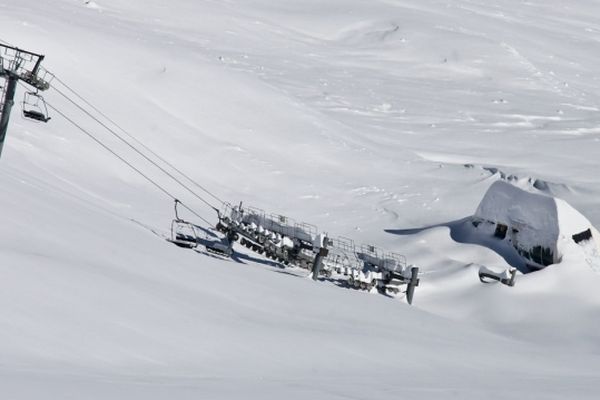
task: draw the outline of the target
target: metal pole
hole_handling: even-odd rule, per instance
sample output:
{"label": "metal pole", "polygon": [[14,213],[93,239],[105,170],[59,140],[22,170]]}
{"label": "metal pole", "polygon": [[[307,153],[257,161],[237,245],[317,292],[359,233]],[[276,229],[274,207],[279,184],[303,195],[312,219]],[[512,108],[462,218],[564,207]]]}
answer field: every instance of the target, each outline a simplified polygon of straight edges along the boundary
{"label": "metal pole", "polygon": [[36,63],[34,67],[31,72],[32,77],[33,76],[37,76],[41,64],[45,57],[44,55],[39,55]]}
{"label": "metal pole", "polygon": [[515,268],[514,268],[510,270],[511,277],[507,285],[511,287],[514,286],[515,282],[517,269]]}
{"label": "metal pole", "polygon": [[319,251],[316,256],[314,260],[312,271],[312,279],[316,281],[320,273],[322,266],[322,262],[325,257],[327,257],[329,251],[327,248],[328,242],[328,238],[325,236],[322,240],[322,245],[319,249]]}
{"label": "metal pole", "polygon": [[418,275],[419,269],[418,267],[414,267],[412,268],[411,269],[411,277],[407,288],[406,297],[408,304],[412,304],[412,302],[414,294],[415,287],[418,286],[419,282]]}
{"label": "metal pole", "polygon": [[233,246],[236,241],[236,236],[237,234],[233,231],[230,230],[227,234],[226,238],[227,240],[227,247],[225,251],[225,254],[230,257],[233,255]]}
{"label": "metal pole", "polygon": [[12,72],[8,72],[7,85],[6,92],[5,96],[3,100],[3,108],[0,112],[1,112],[0,119],[0,157],[2,152],[2,151],[8,127],[11,110],[14,103],[14,98],[16,90],[16,85],[18,80],[18,76]]}

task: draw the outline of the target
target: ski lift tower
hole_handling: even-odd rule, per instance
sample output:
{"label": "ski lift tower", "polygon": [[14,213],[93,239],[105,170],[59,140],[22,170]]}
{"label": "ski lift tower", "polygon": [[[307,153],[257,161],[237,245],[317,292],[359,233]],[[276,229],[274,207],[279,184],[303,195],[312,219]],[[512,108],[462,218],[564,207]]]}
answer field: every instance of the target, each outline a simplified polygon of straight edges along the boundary
{"label": "ski lift tower", "polygon": [[52,76],[50,73],[41,67],[44,56],[14,47],[0,44],[0,155],[3,147],[5,138],[7,132],[11,109],[14,104],[14,98],[18,81],[22,81],[34,89],[33,95],[41,99],[37,94],[38,91],[44,91],[49,89]]}

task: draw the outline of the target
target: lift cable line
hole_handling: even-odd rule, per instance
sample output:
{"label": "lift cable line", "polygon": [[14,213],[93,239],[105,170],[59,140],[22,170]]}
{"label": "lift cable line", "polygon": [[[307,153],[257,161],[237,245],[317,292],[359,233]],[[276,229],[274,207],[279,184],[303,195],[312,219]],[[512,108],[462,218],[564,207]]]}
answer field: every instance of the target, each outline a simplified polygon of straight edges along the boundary
{"label": "lift cable line", "polygon": [[[240,244],[258,253],[281,263],[309,269],[314,280],[323,279],[346,280],[347,286],[370,291],[376,288],[380,292],[392,297],[403,292],[407,302],[411,305],[414,295],[415,289],[419,284],[419,268],[413,265],[407,265],[405,257],[394,253],[384,252],[372,245],[366,245],[356,248],[353,241],[346,238],[330,239],[326,233],[319,233],[317,227],[304,223],[298,223],[282,215],[265,214],[263,210],[239,206],[225,206],[223,214],[219,213],[219,222],[216,227],[217,232],[221,232],[225,237],[216,241],[200,237],[196,228],[203,229],[199,226],[180,219],[176,209],[178,204],[209,225],[213,225],[208,220],[180,201],[166,189],[108,146],[88,130],[48,102],[47,106],[128,166],[175,202],[175,219],[172,224],[170,241],[181,247],[194,248],[203,243],[207,251],[228,257],[233,256],[233,244],[239,240]],[[187,234],[179,228],[189,229]]]}
{"label": "lift cable line", "polygon": [[[408,304],[412,303],[415,289],[419,284],[419,268],[414,265],[408,265],[403,255],[381,249],[373,245],[363,244],[358,248],[351,239],[342,237],[333,238],[313,225],[296,221],[286,216],[268,213],[257,208],[226,203],[176,168],[112,120],[65,83],[57,79],[63,90],[53,87],[58,94],[109,132],[136,153],[217,213],[218,222],[212,230],[179,218],[177,207],[180,206],[211,227],[210,221],[181,201],[151,174],[136,166],[127,152],[120,154],[104,140],[92,129],[87,129],[75,119],[43,99],[37,92],[49,89],[55,76],[40,66],[44,56],[0,44],[0,78],[4,78],[8,84],[1,88],[0,95],[0,151],[2,146],[17,84],[28,90],[23,101],[23,117],[46,123],[49,119],[46,108],[51,109],[155,187],[174,202],[175,218],[172,222],[170,241],[180,247],[194,249],[201,244],[208,252],[227,257],[234,256],[233,245],[237,242],[257,253],[280,263],[311,270],[312,280],[343,280],[347,286],[369,291],[376,290],[391,297],[404,292]],[[214,207],[212,203],[181,181],[178,176],[183,177],[220,203],[221,209]],[[130,140],[126,139],[114,129],[122,131]],[[492,278],[488,273],[481,280]],[[176,171],[179,175],[175,177],[172,171]]]}
{"label": "lift cable line", "polygon": [[[375,288],[380,292],[392,296],[405,292],[407,303],[412,304],[415,289],[419,284],[419,268],[413,265],[408,265],[404,256],[391,252],[386,252],[372,245],[366,245],[356,248],[353,241],[342,238],[332,239],[312,225],[304,223],[297,223],[285,216],[268,214],[261,210],[250,207],[234,206],[224,203],[222,210],[217,210],[219,221],[215,229],[225,237],[202,237],[201,227],[180,218],[177,211],[177,205],[190,209],[148,177],[142,175],[175,201],[175,217],[171,225],[171,237],[167,240],[181,247],[193,249],[200,245],[204,246],[208,252],[230,257],[234,254],[233,245],[239,240],[241,245],[251,249],[257,253],[273,259],[285,265],[292,265],[311,270],[312,279],[342,279],[347,281],[347,285],[355,288],[369,291]],[[90,113],[61,91],[55,88],[57,92],[155,165],[155,164]]]}
{"label": "lift cable line", "polygon": [[[159,160],[186,179],[195,186],[210,196],[218,202],[222,204],[226,202],[207,189],[167,160],[158,154],[130,133],[98,108],[63,81],[59,77],[55,77],[55,81],[59,83],[80,100],[117,128],[124,134]],[[52,87],[58,91],[55,85]]]}
{"label": "lift cable line", "polygon": [[153,185],[167,196],[178,203],[187,210],[206,223],[212,226],[212,223],[203,217],[191,208],[177,199],[177,197],[172,194],[166,189],[116,152],[86,129],[76,122],[71,118],[55,107],[51,103],[46,103],[49,108],[51,109],[93,140],[102,147],[129,167]]}
{"label": "lift cable line", "polygon": [[[16,83],[21,80],[35,88],[35,92],[23,85],[26,89],[25,97],[22,103],[24,117],[41,122],[49,122],[46,104],[43,98],[38,94],[39,90],[46,90],[50,88],[50,81],[57,81],[83,102],[116,127],[132,140],[166,165],[221,204],[225,204],[224,201],[152,150],[79,94],[63,81],[59,79],[53,74],[41,67],[44,56],[17,48],[0,37],[0,78],[6,78],[7,85],[0,85],[0,155],[8,126],[8,122],[14,99]],[[219,209],[213,205],[140,151],[93,115],[54,86],[51,87],[76,106],[156,167],[218,213]]]}
{"label": "lift cable line", "polygon": [[[134,151],[161,171],[189,192],[195,197],[218,213],[220,209],[216,207],[204,198],[198,194],[187,185],[180,180],[141,151],[122,136],[118,134],[115,130],[111,128],[63,92],[55,87],[53,87],[54,90],[67,100],[99,124]],[[50,108],[56,110],[55,106]]]}

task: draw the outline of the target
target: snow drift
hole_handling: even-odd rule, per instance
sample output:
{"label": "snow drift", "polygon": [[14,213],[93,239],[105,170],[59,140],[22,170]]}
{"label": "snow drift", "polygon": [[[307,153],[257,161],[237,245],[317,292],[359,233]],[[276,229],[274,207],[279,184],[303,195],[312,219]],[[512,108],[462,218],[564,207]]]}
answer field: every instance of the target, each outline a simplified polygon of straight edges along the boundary
{"label": "snow drift", "polygon": [[584,244],[590,243],[598,249],[599,237],[598,232],[584,216],[572,207],[564,200],[541,193],[528,191],[503,181],[497,181],[491,185],[478,207],[473,218],[473,224],[480,230],[488,234],[491,226],[496,237],[508,240],[518,253],[525,259],[529,266],[540,268],[556,263],[561,262],[565,246],[574,242]]}

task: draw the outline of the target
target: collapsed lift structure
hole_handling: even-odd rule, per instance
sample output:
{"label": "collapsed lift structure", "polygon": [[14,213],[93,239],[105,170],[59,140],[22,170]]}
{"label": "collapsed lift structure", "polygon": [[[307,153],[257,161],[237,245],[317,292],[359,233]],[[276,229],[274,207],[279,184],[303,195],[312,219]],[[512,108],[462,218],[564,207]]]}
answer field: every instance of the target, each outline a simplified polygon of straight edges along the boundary
{"label": "collapsed lift structure", "polygon": [[53,76],[41,66],[44,56],[14,47],[0,44],[0,89],[0,156],[3,147],[16,91],[16,85],[20,81],[31,87],[31,91],[26,92],[22,104],[24,117],[40,122],[48,122],[49,118],[44,100],[38,93],[49,89]]}
{"label": "collapsed lift structure", "polygon": [[372,245],[364,245],[358,248],[351,239],[342,237],[331,239],[327,234],[319,232],[316,226],[310,224],[297,222],[286,216],[275,214],[268,214],[262,209],[225,204],[219,214],[219,221],[215,229],[224,236],[217,241],[211,241],[197,235],[197,226],[180,219],[176,210],[176,217],[172,224],[170,241],[180,246],[193,248],[203,243],[208,251],[228,256],[233,255],[233,245],[237,240],[243,246],[257,253],[286,266],[292,266],[310,270],[314,281],[320,278],[345,282],[348,287],[370,291],[374,289],[390,296],[396,296],[405,292],[407,303],[412,303],[415,287],[419,285],[418,268],[412,265],[408,266],[404,257],[395,253],[386,252]]}
{"label": "collapsed lift structure", "polygon": [[[389,295],[406,294],[407,303],[412,303],[415,288],[419,283],[417,266],[407,266],[404,256],[383,251],[371,245],[362,245],[359,250],[352,240],[343,237],[332,239],[325,233],[319,233],[315,225],[297,222],[283,215],[268,214],[258,208],[226,205],[219,212],[219,221],[215,229],[223,235],[218,236],[215,232],[180,218],[177,208],[180,202],[175,199],[175,217],[171,226],[171,236],[168,240],[180,247],[192,249],[202,245],[210,252],[226,256],[233,256],[233,244],[238,241],[243,246],[282,264],[299,267],[311,271],[313,279],[345,280],[349,287],[370,291],[374,289]],[[16,83],[22,82],[31,88],[25,93],[23,101],[23,117],[39,122],[50,121],[45,101],[38,92],[48,90],[54,76],[41,66],[45,56],[0,43],[0,156],[4,143],[16,92]]]}

